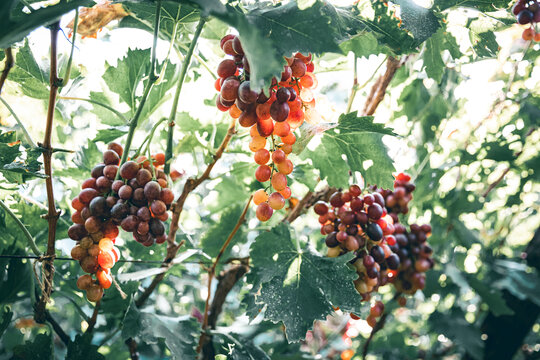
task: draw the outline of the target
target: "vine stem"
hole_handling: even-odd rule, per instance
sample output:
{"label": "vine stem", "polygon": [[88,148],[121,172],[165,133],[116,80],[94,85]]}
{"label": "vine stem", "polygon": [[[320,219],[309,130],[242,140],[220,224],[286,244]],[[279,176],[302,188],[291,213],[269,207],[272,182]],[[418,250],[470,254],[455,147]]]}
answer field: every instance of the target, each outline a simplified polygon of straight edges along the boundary
{"label": "vine stem", "polygon": [[205,331],[208,327],[209,309],[210,302],[212,281],[214,277],[217,265],[222,256],[229,245],[232,239],[237,232],[244,221],[251,202],[253,197],[253,194],[248,200],[245,207],[238,220],[235,226],[223,244],[211,267],[208,271],[207,297],[206,297],[204,313],[202,328],[202,332],[199,343],[198,347],[198,351],[201,351],[205,338]]}
{"label": "vine stem", "polygon": [[[144,89],[143,95],[141,99],[135,114],[129,124],[129,129],[123,153],[119,167],[126,162],[129,155],[129,152],[135,131],[138,124],[138,121],[148,97],[154,85],[159,78],[156,74],[157,51],[157,46],[160,24],[161,0],[157,0],[156,5],[156,11],[153,36],[153,43],[151,51],[151,61],[148,81]],[[120,177],[120,171],[118,171],[117,178],[118,180]]]}
{"label": "vine stem", "polygon": [[7,101],[0,96],[0,100],[6,107],[10,112],[21,129],[26,140],[32,147],[36,148],[38,146],[37,145],[33,140],[30,135],[28,131],[20,119],[14,111]]}
{"label": "vine stem", "polygon": [[37,246],[35,242],[33,237],[26,227],[22,222],[11,210],[1,199],[0,202],[0,207],[3,208],[6,213],[12,217],[15,222],[19,227],[27,239],[28,243],[29,246],[34,254],[39,257],[42,255],[41,252]]}
{"label": "vine stem", "polygon": [[349,97],[346,110],[346,114],[350,113],[354,99],[358,90],[358,80],[357,67],[357,63],[358,59],[356,55],[354,55],[353,64],[353,85],[351,89],[351,93]]}
{"label": "vine stem", "polygon": [[170,161],[172,158],[173,138],[176,116],[180,95],[191,60],[195,48],[205,23],[205,19],[201,17],[186,55],[183,61],[179,79],[177,85],[171,110],[168,121],[168,127],[167,145],[165,155],[165,162],[164,171],[167,176],[170,172]]}
{"label": "vine stem", "polygon": [[92,315],[88,322],[88,328],[86,329],[86,333],[91,333],[93,330],[96,324],[99,310],[101,302],[101,300],[100,300],[96,302]]}
{"label": "vine stem", "polygon": [[[377,332],[381,330],[384,326],[389,313],[390,312],[386,311],[384,313],[374,326],[366,342],[363,347],[362,358],[364,360],[365,360],[369,351],[369,347],[374,336]],[[401,297],[401,292],[397,292],[392,299],[392,301],[394,301],[399,298],[400,295]]]}
{"label": "vine stem", "polygon": [[71,75],[71,71],[74,52],[75,45],[79,19],[79,10],[78,6],[75,10],[75,16],[73,30],[72,34],[73,34],[71,45],[70,55],[68,59],[68,61],[66,69],[64,76],[61,80],[61,84],[58,86],[62,87],[66,85],[69,81]]}
{"label": "vine stem", "polygon": [[3,88],[3,86],[11,69],[14,65],[14,60],[11,47],[9,47],[4,50],[6,58],[4,68],[0,76],[0,95]]}
{"label": "vine stem", "polygon": [[42,274],[43,280],[42,291],[42,295],[36,306],[35,313],[35,321],[42,324],[46,319],[45,313],[46,309],[46,305],[49,299],[52,289],[54,273],[54,268],[53,264],[55,253],[56,226],[60,213],[56,208],[53,189],[52,170],[52,152],[51,140],[56,100],[59,82],[57,74],[57,38],[60,27],[58,21],[50,26],[51,41],[50,60],[50,89],[45,132],[43,144],[39,145],[43,148],[43,157],[44,169],[46,176],[46,190],[48,202],[48,212],[46,217],[48,222],[48,238],[46,254],[47,258],[43,260]]}
{"label": "vine stem", "polygon": [[[171,208],[173,212],[167,240],[168,245],[166,255],[162,263],[162,267],[169,268],[173,260],[184,242],[182,242],[177,245],[175,241],[176,237],[176,233],[179,229],[179,221],[183,208],[185,202],[189,194],[197,188],[201,183],[210,178],[210,173],[217,162],[221,157],[226,149],[232,137],[235,133],[236,122],[233,118],[226,135],[215,154],[212,162],[207,165],[206,169],[202,175],[196,178],[191,178],[187,180],[182,192]],[[143,305],[157,286],[165,277],[166,271],[156,275],[150,285],[145,289],[141,295],[136,301],[136,305],[139,307]]]}

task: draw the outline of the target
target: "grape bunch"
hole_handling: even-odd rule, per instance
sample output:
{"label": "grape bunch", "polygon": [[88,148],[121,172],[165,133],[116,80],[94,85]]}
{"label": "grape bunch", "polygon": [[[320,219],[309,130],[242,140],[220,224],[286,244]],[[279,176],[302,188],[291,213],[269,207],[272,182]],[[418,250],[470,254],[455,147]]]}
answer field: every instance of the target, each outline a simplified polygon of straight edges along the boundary
{"label": "grape bunch", "polygon": [[352,252],[357,256],[351,262],[356,269],[359,277],[355,282],[355,287],[365,300],[369,299],[369,293],[378,287],[386,284],[395,276],[400,265],[400,260],[397,254],[392,252],[390,245],[395,245],[396,241],[393,235],[395,231],[393,218],[388,215],[384,198],[379,192],[367,193],[362,196],[361,188],[357,185],[352,185],[347,192],[336,191],[330,198],[329,204],[321,201],[314,204],[314,210],[319,216],[319,222],[321,226],[321,233],[327,237],[325,241],[328,248],[328,256],[335,257],[342,255],[348,252]]}
{"label": "grape bunch", "polygon": [[[336,257],[352,251],[356,257],[350,262],[359,276],[353,283],[364,301],[370,300],[372,291],[377,291],[379,287],[391,283],[401,292],[411,294],[425,286],[425,272],[435,265],[431,257],[433,251],[426,241],[431,232],[431,226],[411,224],[409,232],[399,221],[398,215],[408,213],[408,205],[415,187],[409,175],[401,173],[396,176],[393,191],[372,187],[364,195],[358,185],[353,185],[345,192],[339,191],[332,194],[328,203],[320,201],[314,205],[314,212],[318,214],[322,234],[326,236],[325,242],[328,248],[328,256]],[[376,323],[375,315],[370,319],[370,323]]]}
{"label": "grape bunch", "polygon": [[219,110],[228,111],[231,117],[237,119],[242,127],[250,127],[251,140],[248,147],[254,154],[254,161],[259,165],[255,173],[256,179],[262,183],[271,182],[267,187],[254,192],[254,202],[257,206],[256,215],[260,221],[266,221],[270,219],[274,211],[282,209],[286,201],[291,195],[291,191],[287,184],[287,176],[293,171],[294,165],[288,158],[296,139],[294,132],[306,120],[318,118],[318,114],[315,109],[315,101],[312,90],[317,86],[317,79],[313,73],[314,67],[311,55],[305,56],[298,52],[292,58],[287,58],[280,79],[273,78],[267,96],[264,91],[257,92],[252,90],[250,82],[250,68],[239,38],[233,35],[226,35],[220,42],[222,50],[233,58],[224,60],[218,65],[217,73],[219,77],[214,85],[219,93],[215,102]]}
{"label": "grape bunch", "polygon": [[119,259],[121,253],[114,245],[119,233],[119,227],[128,232],[132,232],[135,239],[147,247],[155,243],[162,243],[166,241],[164,221],[168,218],[167,210],[174,199],[174,194],[168,189],[165,173],[153,167],[163,165],[165,159],[163,154],[156,154],[152,160],[152,165],[146,157],[139,157],[134,161],[127,161],[119,169],[120,159],[124,150],[118,143],[111,143],[103,154],[103,163],[96,165],[91,172],[91,177],[82,182],[81,191],[72,201],[72,206],[75,210],[71,218],[74,224],[68,229],[68,236],[78,242],[71,252],[72,257],[77,260],[84,271],[91,275],[82,275],[76,283],[81,290],[86,290],[88,301],[99,301],[103,295],[103,290],[111,287],[112,279],[110,270]]}
{"label": "grape bunch", "polygon": [[540,41],[540,33],[536,32],[534,27],[536,23],[540,22],[540,4],[535,0],[518,0],[515,4],[512,10],[513,13],[516,17],[518,24],[524,25],[531,24],[531,26],[525,29],[522,34],[522,38],[527,41],[533,40],[537,42]]}

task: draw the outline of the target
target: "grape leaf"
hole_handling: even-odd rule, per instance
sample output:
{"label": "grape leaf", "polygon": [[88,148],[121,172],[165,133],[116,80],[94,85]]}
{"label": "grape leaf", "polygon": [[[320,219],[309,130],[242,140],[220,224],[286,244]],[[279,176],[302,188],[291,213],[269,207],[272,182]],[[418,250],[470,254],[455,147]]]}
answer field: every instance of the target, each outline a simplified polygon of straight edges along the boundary
{"label": "grape leaf", "polygon": [[141,113],[141,119],[146,119],[155,111],[165,102],[170,99],[170,95],[166,93],[174,86],[176,86],[179,75],[176,67],[170,62],[165,64],[161,64],[158,69],[160,69],[164,66],[166,66],[165,71],[161,79],[159,84],[154,86],[148,97],[144,107]]}
{"label": "grape leaf", "polygon": [[37,64],[27,39],[21,48],[19,48],[15,58],[16,58],[15,65],[9,75],[9,80],[17,82],[21,85],[20,90],[27,96],[39,99],[47,99],[49,96],[49,75]]}
{"label": "grape leaf", "polygon": [[418,5],[414,1],[408,0],[396,0],[396,3],[400,5],[400,14],[403,23],[403,27],[412,33],[416,42],[421,43],[428,39],[436,32],[439,27],[439,22],[437,18],[431,10]]}
{"label": "grape leaf", "polygon": [[37,27],[50,24],[59,19],[64,14],[80,6],[92,6],[93,1],[87,0],[61,0],[57,3],[40,9],[35,10],[30,13],[23,13],[21,7],[15,8],[19,1],[17,0],[6,0],[0,8],[0,48],[5,48],[21,40]]}
{"label": "grape leaf", "polygon": [[469,284],[489,307],[490,311],[496,316],[505,315],[513,315],[514,311],[507,306],[505,301],[500,290],[496,289],[491,286],[484,283],[470,274],[467,278]]}
{"label": "grape leaf", "polygon": [[13,350],[14,355],[12,359],[17,360],[23,360],[27,359],[38,360],[49,360],[55,358],[54,353],[54,348],[52,336],[50,332],[48,333],[41,333],[36,336],[33,341],[26,341],[24,345],[20,345],[16,346]]}
{"label": "grape leaf", "polygon": [[[238,204],[225,209],[222,213],[219,220],[215,224],[211,226],[201,239],[201,245],[204,252],[213,257],[217,256],[222,246],[230,232],[233,230],[243,210],[243,205]],[[222,257],[226,259],[230,253],[231,249],[238,240],[243,236],[242,231],[238,231],[234,236]]]}
{"label": "grape leaf", "polygon": [[454,308],[451,314],[443,314],[439,312],[435,312],[431,314],[429,319],[432,331],[445,335],[456,343],[461,345],[466,349],[467,353],[477,360],[482,359],[484,343],[481,339],[481,331],[474,325],[469,323],[464,319],[464,315],[461,311]]}
{"label": "grape leaf", "polygon": [[443,73],[445,68],[445,64],[442,58],[442,48],[444,41],[443,30],[441,29],[429,39],[426,42],[425,53],[424,51],[423,59],[427,75],[439,83],[441,81]]}
{"label": "grape leaf", "polygon": [[139,49],[133,50],[129,48],[126,56],[118,60],[118,63],[116,67],[110,66],[104,73],[103,78],[111,90],[120,96],[120,99],[130,106],[133,111],[137,108],[137,101],[136,90],[140,82],[146,74],[147,70],[149,69],[150,49],[141,50]]}
{"label": "grape leaf", "polygon": [[343,42],[340,46],[343,52],[347,52],[351,51],[358,57],[368,57],[372,54],[378,54],[384,51],[379,46],[377,39],[373,33],[369,32],[367,33],[363,33],[350,39],[350,40]]}
{"label": "grape leaf", "polygon": [[[185,4],[181,4],[171,1],[163,1],[161,9],[160,26],[160,36],[170,41],[173,34],[176,22],[183,24],[191,23],[200,20],[199,12],[191,6]],[[124,5],[129,12],[129,16],[123,18],[120,23],[119,27],[137,28],[152,32],[155,16],[156,5],[152,3],[138,2],[124,2]]]}
{"label": "grape leaf", "polygon": [[221,349],[227,349],[226,354],[229,355],[229,359],[236,360],[270,360],[270,357],[258,346],[254,344],[252,340],[249,339],[236,334],[227,333],[218,331],[212,331],[212,338],[214,343],[214,347],[219,351]]}
{"label": "grape leaf", "polygon": [[99,346],[92,344],[92,335],[89,333],[82,334],[84,335],[77,334],[74,341],[70,341],[67,347],[67,354],[66,358],[72,360],[105,360],[105,356],[104,356],[98,352]]}
{"label": "grape leaf", "polygon": [[289,229],[286,224],[281,224],[267,232],[260,233],[251,248],[250,254],[253,264],[251,278],[254,282],[255,301],[261,308],[266,304],[265,318],[274,322],[282,321],[285,326],[287,338],[291,343],[305,338],[306,331],[312,326],[314,320],[321,320],[333,312],[332,306],[340,307],[344,311],[360,312],[360,295],[356,292],[353,282],[357,277],[356,272],[346,264],[355,256],[351,253],[335,258],[324,257],[317,253],[309,247],[301,248],[293,243]]}
{"label": "grape leaf", "polygon": [[164,339],[166,346],[170,351],[173,359],[195,359],[196,355],[195,347],[200,333],[200,324],[193,318],[170,318],[150,313],[142,312],[138,310],[133,300],[132,300],[123,320],[122,338],[124,339],[139,337],[141,341],[150,344],[158,343],[158,339]]}
{"label": "grape leaf", "polygon": [[472,45],[473,43],[473,48],[477,56],[482,57],[496,57],[499,50],[499,46],[496,39],[495,34],[491,31],[480,33],[475,33],[472,29],[469,33],[470,35]]}
{"label": "grape leaf", "polygon": [[[339,121],[339,125],[325,132],[318,146],[314,151],[307,149],[302,152],[301,157],[311,159],[313,166],[319,170],[322,178],[326,178],[330,186],[343,187],[348,186],[349,178],[349,171],[360,171],[366,183],[375,184],[384,188],[391,188],[393,183],[392,173],[394,169],[392,162],[387,153],[387,149],[382,140],[383,135],[393,135],[392,129],[385,128],[382,124],[373,123],[373,117],[357,117],[356,112],[348,114],[341,114]],[[372,160],[372,164],[364,163],[368,160]]]}
{"label": "grape leaf", "polygon": [[101,141],[107,144],[108,143],[124,135],[129,131],[125,130],[121,130],[117,128],[109,128],[107,129],[99,130],[96,136],[92,141],[95,142]]}

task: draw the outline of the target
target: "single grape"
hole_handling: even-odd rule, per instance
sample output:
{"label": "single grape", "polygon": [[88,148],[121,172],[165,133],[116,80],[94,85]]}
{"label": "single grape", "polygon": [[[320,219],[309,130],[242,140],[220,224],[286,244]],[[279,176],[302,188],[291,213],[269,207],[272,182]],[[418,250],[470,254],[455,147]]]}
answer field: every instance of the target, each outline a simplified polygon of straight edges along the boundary
{"label": "single grape", "polygon": [[123,147],[119,144],[115,142],[110,142],[112,143],[109,143],[107,148],[116,152],[119,157],[121,157],[123,154]]}
{"label": "single grape", "polygon": [[264,149],[264,148],[266,145],[266,138],[265,138],[261,136],[256,136],[254,137],[253,137],[249,145],[250,150],[253,152],[257,152],[259,150]]}
{"label": "single grape", "polygon": [[290,110],[287,102],[281,103],[277,102],[272,103],[272,104],[270,108],[270,114],[273,120],[277,122],[282,122],[286,120],[289,115]]}
{"label": "single grape", "polygon": [[240,81],[234,77],[230,77],[223,82],[220,93],[222,99],[226,101],[234,101],[237,99],[238,95],[238,90],[240,85]]}
{"label": "single grape", "polygon": [[158,216],[163,214],[166,212],[167,208],[164,202],[160,200],[154,200],[151,205],[151,212]]}
{"label": "single grape", "polygon": [[259,220],[263,222],[268,221],[271,217],[273,213],[273,209],[272,208],[268,203],[264,202],[260,204],[259,204],[256,210],[256,215]]}
{"label": "single grape", "polygon": [[272,187],[277,191],[280,191],[284,189],[287,185],[287,179],[285,175],[281,173],[274,173],[271,180]]}
{"label": "single grape", "polygon": [[370,239],[376,242],[380,241],[383,237],[383,233],[381,228],[378,224],[374,223],[370,223],[367,228],[366,230],[366,234],[370,237]]}
{"label": "single grape", "polygon": [[290,93],[288,89],[284,87],[282,87],[278,89],[276,93],[276,98],[277,102],[282,103],[289,101],[290,95]]}
{"label": "single grape", "polygon": [[270,195],[268,199],[268,203],[273,210],[279,210],[283,208],[285,204],[285,200],[283,196],[278,192],[275,192]]}
{"label": "single grape", "polygon": [[279,172],[285,175],[289,175],[293,171],[294,167],[292,162],[288,159],[286,159],[286,160],[282,162],[277,164],[277,168]]}
{"label": "single grape", "polygon": [[91,171],[91,176],[96,179],[101,176],[103,176],[103,169],[105,168],[105,164],[97,164]]}
{"label": "single grape", "polygon": [[269,118],[265,120],[258,119],[256,127],[257,133],[264,137],[270,136],[273,132],[274,128],[274,121]]}
{"label": "single grape", "polygon": [[258,98],[259,94],[251,89],[250,85],[250,81],[245,81],[240,84],[240,85],[238,89],[238,96],[241,101],[247,104],[250,104],[255,103]]}
{"label": "single grape", "polygon": [[281,137],[285,137],[290,133],[291,129],[291,128],[288,122],[286,121],[282,122],[277,122],[274,127],[274,135]]}
{"label": "single grape", "polygon": [[160,200],[164,202],[166,205],[170,205],[174,200],[174,194],[172,190],[168,188],[163,188],[161,191],[160,196]]}
{"label": "single grape", "polygon": [[87,274],[79,277],[77,281],[77,286],[80,290],[84,290],[88,289],[93,282],[92,276]]}
{"label": "single grape", "polygon": [[327,214],[329,209],[327,203],[326,203],[323,201],[318,201],[314,206],[314,212],[319,215],[325,215]]}
{"label": "single grape", "polygon": [[121,166],[120,170],[120,174],[122,178],[129,180],[135,178],[140,168],[140,165],[134,161],[127,161]]}
{"label": "single grape", "polygon": [[269,180],[271,175],[271,169],[269,166],[265,165],[260,165],[257,169],[255,173],[255,175],[256,179],[260,182],[265,182]]}
{"label": "single grape", "polygon": [[159,199],[161,190],[161,188],[158,182],[154,181],[149,181],[144,187],[144,194],[145,198],[149,201],[157,199]]}
{"label": "single grape", "polygon": [[268,195],[264,189],[260,189],[256,191],[253,196],[253,201],[255,205],[258,205],[268,200],[269,196]]}
{"label": "single grape", "polygon": [[99,196],[92,199],[89,205],[89,208],[91,215],[98,217],[105,216],[110,214],[110,210],[107,204],[107,202],[105,198],[101,196]]}
{"label": "single grape", "polygon": [[218,66],[217,71],[216,71],[218,76],[222,78],[227,78],[235,75],[237,68],[234,60],[228,59],[224,59]]}
{"label": "single grape", "polygon": [[251,108],[250,108],[246,110],[239,116],[238,120],[239,124],[243,127],[250,127],[256,124],[258,119],[255,111]]}
{"label": "single grape", "polygon": [[294,59],[293,63],[291,64],[292,76],[295,77],[301,77],[305,75],[307,69],[306,65],[302,60],[298,59]]}
{"label": "single grape", "polygon": [[153,235],[157,237],[163,235],[165,232],[165,228],[163,224],[160,220],[156,219],[151,219],[149,223],[150,226],[150,230]]}
{"label": "single grape", "polygon": [[90,188],[96,188],[96,179],[94,178],[88,178],[90,179],[86,179],[81,185],[82,190],[83,189]]}
{"label": "single grape", "polygon": [[267,164],[270,159],[270,154],[268,150],[266,149],[260,148],[262,149],[257,150],[254,155],[254,161],[259,165],[263,165]]}
{"label": "single grape", "polygon": [[120,161],[120,157],[119,156],[115,151],[111,150],[106,150],[103,155],[103,161],[105,165],[118,165]]}
{"label": "single grape", "polygon": [[139,219],[134,215],[129,215],[124,219],[122,220],[120,225],[124,231],[131,232],[132,232],[136,229],[139,222]]}
{"label": "single grape", "polygon": [[286,144],[291,145],[293,145],[296,141],[296,137],[293,132],[289,132],[289,133],[287,136],[283,137],[281,137],[281,141]]}

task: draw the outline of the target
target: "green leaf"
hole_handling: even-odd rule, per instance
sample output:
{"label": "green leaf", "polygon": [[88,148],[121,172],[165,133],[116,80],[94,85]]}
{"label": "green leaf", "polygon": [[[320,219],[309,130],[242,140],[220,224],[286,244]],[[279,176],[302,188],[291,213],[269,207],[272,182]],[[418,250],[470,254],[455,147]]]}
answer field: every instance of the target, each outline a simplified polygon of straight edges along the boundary
{"label": "green leaf", "polygon": [[36,335],[34,341],[28,341],[23,345],[19,345],[15,347],[13,351],[14,355],[12,359],[21,360],[47,360],[54,359],[54,349],[52,335],[49,333],[44,334],[43,333]]}
{"label": "green leaf", "polygon": [[347,41],[343,42],[340,46],[342,51],[346,53],[350,51],[354,53],[358,57],[368,57],[372,54],[378,54],[384,51],[379,47],[377,39],[373,33],[363,33],[359,35],[354,37]]}
{"label": "green leaf", "polygon": [[[493,285],[500,289],[506,289],[512,293],[515,296],[521,300],[527,299],[539,306],[540,306],[540,299],[537,294],[537,289],[540,289],[540,277],[534,272],[528,273],[525,268],[520,268],[523,264],[502,260],[497,260],[496,263],[495,270],[504,277]],[[509,266],[509,264],[514,264],[517,266]]]}
{"label": "green leaf", "polygon": [[471,29],[470,33],[471,43],[473,44],[473,48],[475,52],[478,57],[496,57],[499,50],[499,45],[496,40],[495,34],[491,31],[480,33],[474,33]]}
{"label": "green leaf", "polygon": [[[224,210],[219,220],[215,224],[211,226],[201,239],[201,245],[204,252],[213,257],[217,256],[227,237],[235,226],[243,210],[243,206],[240,203]],[[231,249],[237,241],[243,237],[243,233],[241,230],[236,233],[223,255],[223,259],[225,259],[229,256]]]}
{"label": "green leaf", "polygon": [[428,39],[436,32],[439,27],[439,22],[437,18],[431,10],[418,5],[413,0],[396,0],[396,3],[400,5],[400,14],[403,23],[403,27],[412,33],[416,42],[421,43]]}
{"label": "green leaf", "polygon": [[251,248],[250,254],[253,264],[251,277],[254,281],[255,302],[261,307],[266,305],[265,318],[274,322],[282,321],[285,326],[287,338],[290,342],[298,341],[304,338],[307,330],[312,326],[314,320],[321,320],[333,312],[332,306],[340,307],[345,312],[349,311],[360,312],[360,295],[356,292],[353,282],[357,277],[356,272],[346,264],[354,257],[351,253],[335,258],[324,257],[314,251],[309,247],[301,248],[293,243],[289,229],[286,224],[281,224],[267,232],[260,233]]}
{"label": "green leaf", "polygon": [[507,306],[505,301],[500,290],[495,289],[490,285],[486,284],[479,280],[475,277],[471,275],[472,276],[468,276],[468,282],[469,284],[489,307],[490,311],[494,313],[495,316],[506,315],[513,315],[514,311]]}
{"label": "green leaf", "polygon": [[84,333],[83,335],[79,334],[76,335],[75,340],[70,342],[67,346],[67,354],[66,358],[72,360],[105,360],[105,356],[104,356],[98,352],[99,346],[92,344],[92,334],[88,333]]}
{"label": "green leaf", "polygon": [[[356,112],[348,114],[341,114],[338,126],[325,132],[321,140],[321,144],[313,151],[306,149],[302,154],[302,158],[310,158],[315,168],[319,169],[322,179],[326,178],[330,186],[345,187],[349,185],[349,171],[359,171],[365,179],[366,184],[375,184],[384,188],[391,188],[393,184],[393,179],[392,175],[394,168],[391,160],[387,153],[387,149],[382,140],[383,135],[389,135],[393,134],[392,130],[387,128],[380,124],[373,123],[373,117],[357,117]],[[372,160],[372,165],[366,162]]]}
{"label": "green leaf", "polygon": [[[161,10],[160,25],[160,36],[169,41],[173,34],[175,25],[177,22],[184,25],[198,21],[200,17],[199,11],[186,4],[180,4],[170,1],[163,1]],[[125,2],[124,5],[130,16],[123,18],[118,27],[125,27],[142,29],[151,32],[153,31],[155,16],[156,5],[152,3],[138,2]]]}
{"label": "green leaf", "polygon": [[107,129],[99,130],[96,136],[92,141],[95,143],[96,142],[101,141],[107,144],[108,143],[126,134],[127,134],[128,131],[115,128],[109,128]]}
{"label": "green leaf", "polygon": [[441,81],[443,73],[445,68],[445,64],[442,58],[442,45],[444,42],[443,29],[441,28],[438,32],[434,34],[431,38],[427,40],[425,50],[423,57],[426,72],[429,77],[433,79],[438,83]]}
{"label": "green leaf", "polygon": [[[0,273],[0,304],[13,303],[27,296],[29,291],[31,291],[30,287],[32,283],[31,279],[32,273],[30,263],[25,260],[14,258],[8,259],[0,259],[0,268],[7,270]],[[17,249],[15,245],[12,245],[4,248],[1,254],[6,255],[23,255],[22,251]],[[5,230],[3,230],[3,234],[5,234]],[[8,234],[10,231],[8,228]]]}
{"label": "green leaf", "polygon": [[481,333],[477,326],[469,323],[464,319],[464,314],[459,310],[454,309],[450,314],[443,314],[439,312],[435,312],[430,315],[430,322],[432,331],[443,334],[465,349],[467,353],[477,360],[482,359],[484,344],[481,338]]}
{"label": "green leaf", "polygon": [[15,12],[14,6],[20,1],[16,0],[6,0],[0,10],[0,48],[5,48],[10,46],[14,43],[20,41],[33,30],[40,26],[48,25],[60,19],[62,15],[80,6],[92,6],[93,2],[89,0],[62,0],[56,4],[47,6],[47,7],[35,10],[28,14],[19,11]]}
{"label": "green leaf", "polygon": [[8,327],[13,317],[13,313],[10,306],[3,306],[0,315],[1,316],[0,323],[0,339]]}
{"label": "green leaf", "polygon": [[141,50],[139,49],[133,50],[129,48],[126,56],[118,60],[117,67],[110,66],[104,73],[103,78],[110,89],[112,91],[119,95],[121,100],[128,104],[133,112],[137,107],[137,102],[136,89],[148,70],[150,63],[150,49]]}
{"label": "green leaf", "polygon": [[153,344],[157,343],[159,339],[164,339],[165,344],[170,351],[173,359],[195,359],[196,355],[195,349],[200,333],[200,324],[192,317],[180,320],[177,318],[169,318],[151,313],[142,312],[138,310],[133,300],[132,301],[123,320],[122,338],[125,339],[137,337],[143,342],[149,344]]}
{"label": "green leaf", "polygon": [[139,287],[140,283],[137,281],[130,281],[123,283],[119,283],[122,290],[128,297],[124,299],[121,295],[116,286],[112,286],[111,288],[107,290],[107,296],[101,300],[101,311],[107,314],[124,314],[128,308],[130,304],[132,295],[136,293]]}
{"label": "green leaf", "polygon": [[[241,336],[240,335],[216,331],[212,331],[212,337],[214,344],[214,346],[219,352],[221,348],[229,356],[228,359],[237,360],[270,360],[270,357],[258,346],[254,344],[252,340]],[[220,355],[216,355],[217,360]]]}
{"label": "green leaf", "polygon": [[101,123],[106,125],[113,126],[118,126],[127,125],[124,120],[110,110],[97,104],[102,104],[106,105],[110,107],[114,107],[110,100],[104,93],[100,92],[90,92],[89,98],[93,101],[92,106],[91,112],[95,114],[99,119]]}
{"label": "green leaf", "polygon": [[20,90],[27,96],[40,99],[47,99],[49,96],[49,75],[38,65],[30,48],[28,40],[25,40],[23,47],[19,48],[16,57],[15,65],[9,75],[9,80],[17,82],[21,85]]}
{"label": "green leaf", "polygon": [[141,114],[141,119],[146,119],[154,112],[165,102],[170,99],[170,95],[166,93],[174,86],[176,85],[178,80],[179,74],[176,67],[171,63],[165,63],[160,66],[166,66],[165,73],[159,84],[154,86],[150,94],[149,95]]}

